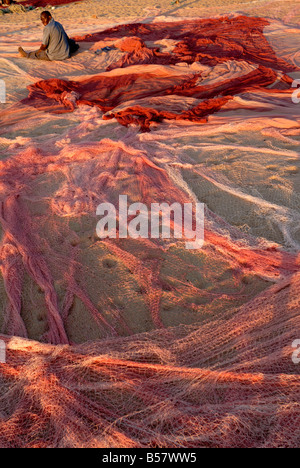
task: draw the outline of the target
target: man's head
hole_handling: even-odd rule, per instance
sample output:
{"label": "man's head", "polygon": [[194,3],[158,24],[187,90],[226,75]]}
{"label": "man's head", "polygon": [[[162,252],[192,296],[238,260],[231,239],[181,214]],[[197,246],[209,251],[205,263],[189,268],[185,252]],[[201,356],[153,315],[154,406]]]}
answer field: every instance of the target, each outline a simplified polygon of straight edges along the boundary
{"label": "man's head", "polygon": [[52,18],[52,16],[50,12],[46,11],[45,11],[41,13],[41,17],[40,17],[42,22],[44,26],[47,26],[51,20]]}

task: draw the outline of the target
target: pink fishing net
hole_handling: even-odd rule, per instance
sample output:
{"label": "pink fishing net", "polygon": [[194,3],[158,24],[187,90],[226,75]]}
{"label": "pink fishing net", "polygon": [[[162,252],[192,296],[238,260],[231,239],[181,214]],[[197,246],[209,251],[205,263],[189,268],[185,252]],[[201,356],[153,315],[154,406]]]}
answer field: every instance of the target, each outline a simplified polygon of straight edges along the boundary
{"label": "pink fishing net", "polygon": [[[75,1],[73,0],[24,0],[20,2],[17,3],[19,3],[26,6],[40,7],[55,6],[67,4],[72,3]],[[79,1],[83,1],[81,0],[76,0]]]}
{"label": "pink fishing net", "polygon": [[[188,120],[202,123],[207,121],[207,116],[219,111],[236,95],[247,91],[263,89],[270,93],[290,91],[293,80],[283,73],[278,79],[278,72],[297,71],[296,67],[281,59],[277,58],[263,34],[264,28],[268,23],[265,19],[241,17],[232,19],[222,18],[215,20],[203,20],[174,23],[136,24],[116,27],[110,30],[83,37],[75,37],[76,40],[93,41],[106,40],[139,33],[139,37],[127,37],[114,43],[116,47],[127,52],[119,61],[109,66],[108,70],[143,64],[173,65],[179,62],[190,64],[197,62],[212,66],[233,60],[244,61],[251,65],[257,65],[251,72],[233,78],[221,80],[214,84],[202,85],[203,73],[191,73],[189,77],[176,76],[155,77],[143,72],[110,77],[96,76],[80,82],[57,80],[56,79],[39,82],[30,87],[29,97],[24,103],[56,112],[73,111],[75,105],[85,104],[98,107],[107,114],[103,117],[107,119],[116,118],[121,125],[139,124],[144,132],[149,130],[151,122],[159,122],[163,120]],[[161,106],[151,106],[151,101],[144,99],[164,96],[181,96],[194,98],[194,103],[186,110],[178,112],[178,103],[165,111],[165,102],[161,100]],[[171,53],[160,52],[158,48],[147,48],[143,40],[151,41],[166,38],[179,41]],[[128,103],[120,109],[118,105]]]}
{"label": "pink fishing net", "polygon": [[[286,118],[292,107],[290,74],[299,68],[286,58],[278,58],[264,36],[265,19],[240,17],[187,22],[124,25],[80,39],[86,43],[111,40],[124,56],[107,64],[107,72],[79,79],[44,79],[29,86],[29,97],[2,113],[0,174],[1,270],[0,293],[3,303],[1,327],[7,350],[7,364],[0,364],[0,446],[6,447],[296,447],[299,440],[299,372],[291,358],[299,324],[299,243],[300,221],[290,179],[287,191],[282,188],[288,173],[283,171],[280,179],[267,176],[279,156],[296,164],[299,126]],[[205,203],[205,244],[202,250],[186,251],[183,239],[99,239],[96,234],[96,207],[104,201],[116,205],[120,194],[128,194],[128,203]],[[149,42],[165,39],[176,42],[171,52],[163,51]],[[265,169],[257,165],[263,157]]]}
{"label": "pink fishing net", "polygon": [[[200,326],[178,327],[123,339],[115,339],[73,347],[44,345],[16,338],[6,339],[8,351],[8,363],[1,366],[1,390],[0,405],[2,418],[0,436],[1,447],[113,447],[117,448],[170,447],[182,448],[211,447],[227,448],[270,447],[297,447],[299,439],[299,405],[300,379],[291,360],[291,343],[297,334],[295,330],[299,329],[299,274],[280,287],[276,287],[242,308],[204,322]],[[292,295],[296,299],[291,306],[288,298]]]}

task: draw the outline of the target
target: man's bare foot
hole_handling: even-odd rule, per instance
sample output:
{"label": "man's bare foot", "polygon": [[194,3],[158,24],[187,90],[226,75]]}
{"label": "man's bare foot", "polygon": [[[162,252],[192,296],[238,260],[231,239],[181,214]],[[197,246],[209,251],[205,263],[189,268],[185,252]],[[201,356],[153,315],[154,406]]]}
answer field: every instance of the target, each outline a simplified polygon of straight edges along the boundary
{"label": "man's bare foot", "polygon": [[20,55],[23,57],[27,58],[28,56],[28,55],[21,46],[20,48],[19,46],[18,50]]}

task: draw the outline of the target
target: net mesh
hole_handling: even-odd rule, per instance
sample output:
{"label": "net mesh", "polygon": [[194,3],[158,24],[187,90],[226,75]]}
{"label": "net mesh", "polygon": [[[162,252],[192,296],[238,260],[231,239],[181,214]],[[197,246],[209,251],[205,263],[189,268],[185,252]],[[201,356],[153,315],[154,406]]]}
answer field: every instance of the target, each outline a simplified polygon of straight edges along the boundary
{"label": "net mesh", "polygon": [[[237,17],[175,24],[128,25],[84,38],[84,42],[112,41],[125,53],[119,62],[114,51],[108,55],[108,71],[79,80],[42,80],[29,87],[29,97],[2,113],[1,131],[0,190],[1,254],[0,298],[3,305],[0,322],[7,353],[7,364],[0,364],[0,446],[7,447],[296,447],[299,440],[299,372],[291,358],[299,324],[299,245],[300,241],[298,148],[300,132],[297,117],[292,121],[291,78],[285,74],[298,69],[285,58],[278,58],[263,35],[266,19]],[[99,239],[96,234],[96,207],[104,201],[117,205],[120,192],[128,195],[128,203],[205,203],[205,244],[202,250],[186,251],[184,239]],[[166,53],[148,44],[168,35],[172,50]]]}
{"label": "net mesh", "polygon": [[[2,416],[0,439],[2,447],[238,447],[296,447],[299,439],[299,400],[300,382],[291,359],[291,344],[299,327],[299,274],[286,281],[285,287],[275,287],[241,308],[205,322],[200,326],[182,326],[121,339],[113,339],[80,345],[75,347],[44,345],[19,338],[5,338],[7,345],[7,364],[1,366],[0,412]],[[292,306],[288,298],[291,294],[295,299]]]}

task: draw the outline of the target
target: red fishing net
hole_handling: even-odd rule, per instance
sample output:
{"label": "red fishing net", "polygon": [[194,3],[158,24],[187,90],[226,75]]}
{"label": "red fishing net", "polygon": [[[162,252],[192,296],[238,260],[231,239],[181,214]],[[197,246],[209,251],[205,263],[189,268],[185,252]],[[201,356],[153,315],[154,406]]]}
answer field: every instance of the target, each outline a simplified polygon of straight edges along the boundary
{"label": "red fishing net", "polygon": [[[299,370],[292,361],[292,342],[298,338],[300,289],[298,248],[300,223],[292,182],[283,190],[286,174],[268,176],[279,156],[290,163],[298,160],[299,125],[288,120],[292,79],[286,74],[298,68],[276,55],[263,34],[266,19],[241,17],[186,22],[125,25],[80,39],[86,42],[111,41],[124,53],[120,61],[108,64],[109,71],[79,80],[48,79],[29,86],[29,97],[2,114],[1,132],[0,191],[1,256],[0,296],[3,302],[1,328],[7,348],[7,363],[0,365],[0,446],[5,447],[297,447],[299,440]],[[100,239],[96,236],[96,207],[104,201],[117,205],[119,194],[128,194],[128,203],[205,203],[205,244],[202,250],[186,251],[183,241],[155,239]],[[174,42],[172,51],[162,51],[153,42],[166,39]],[[282,118],[278,109],[288,109]],[[228,118],[236,110],[236,121]],[[9,127],[11,139],[4,135]],[[247,121],[242,112],[248,108]]]}
{"label": "red fishing net", "polygon": [[[115,46],[127,52],[118,62],[109,66],[108,70],[144,64],[173,65],[182,62],[189,64],[199,62],[204,65],[215,66],[234,59],[245,62],[255,67],[251,71],[235,78],[221,80],[214,84],[204,85],[203,73],[190,73],[190,76],[157,76],[141,72],[119,76],[96,76],[80,82],[56,80],[41,81],[31,86],[29,98],[24,103],[55,112],[69,112],[74,110],[75,103],[99,107],[105,114],[104,118],[109,119],[116,118],[121,125],[139,124],[144,132],[149,130],[151,122],[159,122],[163,120],[187,120],[201,123],[206,122],[206,117],[222,109],[235,95],[255,89],[261,89],[273,93],[279,90],[283,93],[290,90],[293,80],[283,73],[278,78],[278,71],[285,72],[294,71],[298,68],[277,57],[262,33],[268,21],[258,18],[237,17],[231,20],[224,18],[216,20],[203,20],[175,23],[136,24],[117,27],[107,31],[74,39],[94,42],[127,36],[131,36],[116,42]],[[159,105],[152,106],[149,98],[166,96],[171,97],[178,96],[193,97],[195,101],[187,110],[178,111],[178,102],[166,110],[164,101]],[[164,38],[178,41],[172,53],[163,53],[157,48],[146,47],[144,40],[152,41]],[[121,108],[117,107],[125,103]]]}
{"label": "red fishing net", "polygon": [[[295,366],[291,360],[291,345],[299,328],[299,310],[300,284],[299,275],[283,286],[263,294],[248,305],[197,326],[171,328],[164,331],[139,335],[125,339],[115,339],[73,347],[42,345],[17,338],[7,339],[7,365],[1,365],[1,383],[0,406],[2,420],[0,424],[0,443],[2,447],[183,447],[187,448],[206,447],[241,447],[297,447],[300,435],[299,421],[300,376],[295,374]],[[291,295],[296,299],[292,305],[289,299]]]}
{"label": "red fishing net", "polygon": [[[156,41],[160,39],[176,40],[177,44],[171,53],[161,54],[157,48],[150,49],[154,58],[147,58],[147,47],[129,50],[118,66],[127,66],[133,63],[157,63],[172,64],[180,61],[190,63],[197,61],[211,65],[215,65],[231,59],[244,60],[286,72],[295,70],[295,67],[284,60],[278,58],[264,35],[264,28],[269,25],[269,21],[263,18],[254,18],[243,16],[238,16],[234,18],[223,17],[216,19],[204,19],[166,23],[153,23],[149,24],[137,23],[117,26],[103,32],[74,37],[78,41],[94,42],[110,38],[115,39],[129,37],[137,37],[143,41]],[[144,59],[135,55],[136,51],[140,54],[141,50],[145,55]]]}
{"label": "red fishing net", "polygon": [[[27,6],[40,7],[55,6],[67,4],[72,3],[75,1],[73,0],[24,0],[20,2],[17,2],[21,4],[22,5]],[[81,0],[75,0],[78,1],[83,1]]]}

